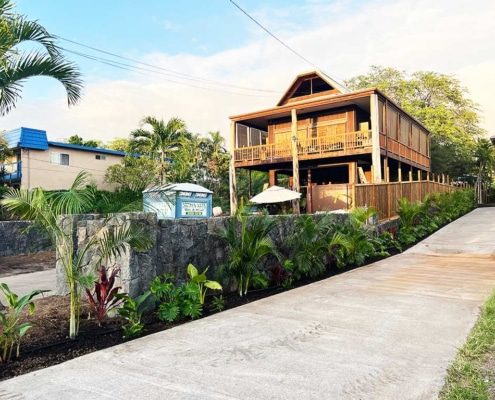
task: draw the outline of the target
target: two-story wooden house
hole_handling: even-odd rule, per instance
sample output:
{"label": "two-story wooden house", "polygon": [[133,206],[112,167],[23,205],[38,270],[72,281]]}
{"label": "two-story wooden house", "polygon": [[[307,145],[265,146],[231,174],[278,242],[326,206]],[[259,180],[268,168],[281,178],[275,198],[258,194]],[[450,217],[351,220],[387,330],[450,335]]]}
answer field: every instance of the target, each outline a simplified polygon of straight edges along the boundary
{"label": "two-story wooden house", "polygon": [[311,212],[353,207],[353,186],[357,184],[425,179],[430,169],[430,132],[420,123],[399,107],[384,94],[375,88],[351,91],[318,70],[298,75],[275,107],[231,117],[231,208],[236,209],[235,171],[240,168],[268,172],[270,185],[276,185],[282,175],[292,188],[303,193],[303,211]]}

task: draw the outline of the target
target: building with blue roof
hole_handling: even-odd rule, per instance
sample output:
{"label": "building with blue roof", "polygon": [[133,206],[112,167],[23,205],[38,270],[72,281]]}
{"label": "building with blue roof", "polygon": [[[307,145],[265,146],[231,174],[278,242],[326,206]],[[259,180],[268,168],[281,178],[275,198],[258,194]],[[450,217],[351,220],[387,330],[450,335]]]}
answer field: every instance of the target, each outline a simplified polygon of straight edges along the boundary
{"label": "building with blue roof", "polygon": [[108,167],[121,162],[126,153],[121,151],[65,143],[48,140],[46,131],[32,128],[21,127],[4,133],[5,138],[8,144],[9,148],[13,150],[13,156],[3,164],[0,164],[1,171],[0,182],[11,186],[30,189],[40,186],[46,190],[61,190],[68,189],[79,172],[84,170],[92,175],[95,184],[101,189],[112,189],[111,185],[105,182],[105,174]]}

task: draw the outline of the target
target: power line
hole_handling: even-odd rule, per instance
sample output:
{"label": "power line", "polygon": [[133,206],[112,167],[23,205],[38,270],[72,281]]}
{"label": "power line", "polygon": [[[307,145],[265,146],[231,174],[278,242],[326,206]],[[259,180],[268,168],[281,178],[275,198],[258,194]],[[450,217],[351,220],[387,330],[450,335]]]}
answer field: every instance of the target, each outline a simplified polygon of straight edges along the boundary
{"label": "power line", "polygon": [[[141,74],[147,76],[146,72],[164,76],[168,78],[161,78],[166,81],[182,85],[206,90],[210,90],[237,95],[255,97],[274,97],[266,94],[258,94],[235,91],[213,87],[200,86],[200,85],[178,80],[171,79],[169,75],[152,69],[135,66],[125,63],[76,51],[62,47],[61,49],[72,54],[116,68],[133,72],[136,72]],[[207,85],[214,85],[207,83],[203,83]]]}
{"label": "power line", "polygon": [[132,58],[124,56],[76,41],[59,36],[57,36],[58,39],[107,55],[149,67],[163,71],[170,75],[174,76],[175,78],[207,83],[223,86],[252,91],[272,93],[278,93],[278,91],[266,89],[261,89],[231,84],[215,80],[208,79],[187,74],[160,66],[148,63]]}
{"label": "power line", "polygon": [[[232,4],[246,16],[263,30],[270,36],[291,52],[304,61],[312,66],[318,70],[324,71],[314,63],[290,46],[283,41],[258,21],[233,0],[229,0]],[[330,76],[329,74],[325,72],[326,75]]]}
{"label": "power line", "polygon": [[291,47],[284,42],[253,17],[246,11],[242,8],[233,0],[229,0],[232,4],[263,30],[269,35],[277,41],[283,46],[294,54],[298,57],[304,61],[317,69],[321,69],[318,66]]}

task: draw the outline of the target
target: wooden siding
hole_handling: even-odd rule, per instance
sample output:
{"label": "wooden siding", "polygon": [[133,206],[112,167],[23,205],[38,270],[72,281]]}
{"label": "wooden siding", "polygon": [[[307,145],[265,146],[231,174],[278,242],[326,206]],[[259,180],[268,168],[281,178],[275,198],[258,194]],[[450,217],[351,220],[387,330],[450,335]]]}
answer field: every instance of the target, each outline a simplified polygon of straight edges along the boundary
{"label": "wooden siding", "polygon": [[422,169],[429,171],[431,166],[430,153],[430,135],[422,126],[389,101],[381,99],[379,105],[380,120],[383,125],[380,125],[380,146],[382,150],[382,154],[413,165]]}

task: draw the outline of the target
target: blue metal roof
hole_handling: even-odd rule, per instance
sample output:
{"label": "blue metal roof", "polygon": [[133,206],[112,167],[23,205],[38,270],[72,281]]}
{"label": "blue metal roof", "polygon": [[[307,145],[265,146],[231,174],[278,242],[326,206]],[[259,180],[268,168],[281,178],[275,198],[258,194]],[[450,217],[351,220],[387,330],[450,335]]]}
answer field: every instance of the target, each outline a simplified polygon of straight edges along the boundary
{"label": "blue metal roof", "polygon": [[52,146],[57,147],[86,151],[97,153],[115,155],[124,156],[128,153],[121,151],[113,150],[102,148],[92,147],[81,145],[70,144],[62,142],[60,142],[48,141],[48,145]]}
{"label": "blue metal roof", "polygon": [[46,132],[47,131],[35,129],[22,127],[6,132],[5,134],[5,138],[7,141],[9,148],[15,148],[17,147],[29,149],[44,150],[48,150],[48,144]]}
{"label": "blue metal roof", "polygon": [[6,132],[4,136],[10,148],[19,148],[41,150],[48,150],[48,145],[58,147],[104,154],[123,156],[125,156],[126,152],[100,148],[96,148],[87,146],[70,144],[61,142],[48,141],[46,131],[30,128],[22,127]]}

